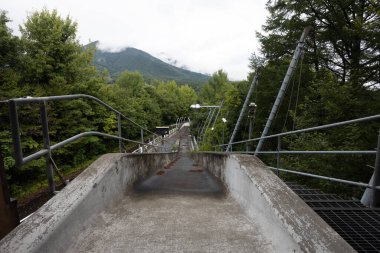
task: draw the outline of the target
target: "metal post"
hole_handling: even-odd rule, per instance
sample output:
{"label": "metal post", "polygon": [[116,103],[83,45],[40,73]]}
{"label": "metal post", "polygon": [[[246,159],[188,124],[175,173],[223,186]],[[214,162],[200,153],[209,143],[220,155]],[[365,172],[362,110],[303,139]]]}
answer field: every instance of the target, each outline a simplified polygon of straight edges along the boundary
{"label": "metal post", "polygon": [[[121,128],[121,118],[120,114],[117,114],[118,126],[118,137],[122,137]],[[122,153],[122,141],[123,140],[119,139],[119,152]]]}
{"label": "metal post", "polygon": [[218,109],[218,110],[217,114],[213,123],[212,129],[214,129],[215,124],[218,118],[219,114],[224,102],[224,100],[223,100],[220,105]]}
{"label": "metal post", "polygon": [[257,83],[260,70],[260,66],[256,71],[255,77],[254,78],[251,84],[248,92],[244,103],[242,108],[238,119],[232,134],[226,150],[227,152],[230,148],[232,143],[233,143],[235,136],[236,135],[244,114],[248,105],[248,103],[252,94]]}
{"label": "metal post", "polygon": [[[222,138],[222,144],[224,144],[224,140],[225,130],[225,124],[223,121],[223,125]],[[222,146],[222,151],[224,151],[225,146]]]}
{"label": "metal post", "polygon": [[13,143],[15,158],[16,166],[19,167],[23,164],[23,155],[21,145],[21,140],[19,126],[19,122],[16,102],[13,100],[9,100],[9,105],[10,119],[12,134]]}
{"label": "metal post", "polygon": [[[302,34],[295,51],[293,57],[286,74],[281,86],[278,94],[274,104],[272,108],[271,112],[264,129],[262,133],[261,137],[265,137],[269,131],[270,128],[275,116],[276,115],[281,103],[283,98],[285,94],[286,89],[296,66],[301,55],[304,46],[304,42],[307,35],[311,28],[310,26],[305,28]],[[261,149],[264,143],[265,139],[260,139],[256,149],[255,153],[256,157],[261,150]]]}
{"label": "metal post", "polygon": [[[252,138],[252,132],[255,116],[256,111],[257,107],[256,103],[251,102],[248,107],[249,107],[248,116],[249,120],[249,124],[248,139],[249,140]],[[251,141],[246,141],[246,150],[248,153],[251,149],[252,144]]]}
{"label": "metal post", "polygon": [[48,150],[48,152],[45,156],[46,164],[46,173],[48,181],[49,187],[50,192],[53,194],[55,190],[54,178],[52,165],[51,162],[50,137],[49,139],[48,121],[46,107],[46,102],[41,102],[40,107],[40,113],[41,121],[43,136],[44,144],[44,148]]}
{"label": "metal post", "polygon": [[[141,143],[143,143],[144,143],[144,132],[142,128],[141,129],[140,133],[141,131]],[[144,151],[144,145],[142,144],[141,147],[141,153],[145,152]]]}
{"label": "metal post", "polygon": [[[380,131],[379,131],[377,148],[375,164],[375,168],[373,176],[373,180],[372,185],[373,187],[378,186],[380,185]],[[379,207],[380,205],[380,194],[379,190],[373,188],[372,190],[373,192],[372,198],[373,197],[371,208],[372,207]]]}
{"label": "metal post", "polygon": [[[252,126],[253,118],[251,117],[249,117],[249,126],[248,139],[251,139],[252,131]],[[248,153],[251,149],[251,142],[248,141],[246,144],[246,150]]]}
{"label": "metal post", "polygon": [[0,240],[19,224],[19,217],[17,209],[17,200],[10,198],[8,186],[6,178],[5,170],[4,165],[3,156],[0,151]]}
{"label": "metal post", "polygon": [[279,176],[280,160],[281,143],[282,140],[280,135],[279,137],[278,135],[277,142],[277,169],[276,173],[278,177]]}

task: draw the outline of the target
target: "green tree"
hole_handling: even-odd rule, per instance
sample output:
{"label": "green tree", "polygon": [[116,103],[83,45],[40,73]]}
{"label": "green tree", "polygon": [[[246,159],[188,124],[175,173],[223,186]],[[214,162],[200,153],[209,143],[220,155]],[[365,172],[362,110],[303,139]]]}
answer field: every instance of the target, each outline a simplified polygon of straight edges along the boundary
{"label": "green tree", "polygon": [[84,49],[80,44],[76,37],[77,27],[77,23],[72,21],[70,17],[63,18],[58,15],[56,10],[50,12],[45,9],[39,12],[35,12],[30,15],[24,25],[20,27],[21,35],[21,39],[24,46],[26,68],[23,74],[23,82],[30,85],[36,93],[41,93],[41,95],[56,95],[69,93],[71,87],[79,83],[89,80],[89,76],[94,75],[94,67],[91,66],[92,56],[92,48]]}
{"label": "green tree", "polygon": [[19,92],[17,88],[20,77],[19,73],[22,62],[20,55],[21,47],[20,42],[18,38],[12,35],[12,31],[7,27],[7,23],[10,21],[7,16],[5,11],[0,11],[0,88],[1,86],[0,100],[4,100],[11,97],[17,96]]}
{"label": "green tree", "polygon": [[144,80],[143,76],[139,73],[138,72],[134,72],[124,71],[124,72],[120,74],[116,81],[116,84],[123,88],[128,92],[128,96],[141,96],[143,91],[144,85]]}
{"label": "green tree", "polygon": [[262,51],[268,59],[276,59],[285,55],[291,55],[295,44],[305,26],[311,25],[313,29],[307,42],[307,60],[314,65],[317,72],[321,67],[329,69],[339,76],[341,82],[350,81],[356,88],[368,83],[373,84],[379,83],[380,42],[380,16],[378,11],[380,6],[379,1],[365,0],[333,0],[329,1],[315,0],[287,0],[273,1],[269,0],[267,5],[270,15],[263,27],[266,34],[258,34],[262,47]]}
{"label": "green tree", "polygon": [[194,90],[194,89],[187,85],[181,85],[183,86],[179,86],[178,90],[179,96],[178,105],[180,108],[180,113],[179,111],[180,116],[184,117],[190,115],[190,105],[195,103],[197,99],[197,96]]}
{"label": "green tree", "polygon": [[219,71],[215,72],[209,80],[207,84],[203,85],[201,88],[200,96],[201,100],[205,103],[213,104],[217,103],[218,105],[225,97],[226,92],[230,87],[231,89],[231,83],[229,82],[227,73],[222,70],[217,70]]}

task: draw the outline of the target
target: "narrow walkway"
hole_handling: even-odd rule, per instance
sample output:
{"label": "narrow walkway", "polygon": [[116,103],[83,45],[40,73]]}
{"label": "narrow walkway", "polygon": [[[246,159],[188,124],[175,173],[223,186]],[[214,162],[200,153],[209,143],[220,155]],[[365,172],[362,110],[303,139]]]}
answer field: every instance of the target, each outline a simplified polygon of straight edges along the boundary
{"label": "narrow walkway", "polygon": [[[137,185],[134,192],[128,193],[123,201],[93,217],[77,237],[76,243],[68,248],[66,252],[221,252],[274,252],[273,242],[268,241],[259,225],[250,221],[238,204],[230,198],[226,197],[221,183],[208,172],[196,164],[189,156],[188,127],[182,127],[180,135],[180,149],[178,159],[165,168],[160,169],[156,174]],[[285,250],[293,253],[293,248]]]}
{"label": "narrow walkway", "polygon": [[167,193],[176,194],[180,192],[185,193],[204,193],[223,194],[223,186],[207,171],[197,165],[189,156],[189,136],[188,138],[189,131],[188,126],[184,126],[180,131],[179,139],[179,150],[177,159],[167,166],[158,171],[155,175],[147,179],[136,187],[136,192],[143,193]]}

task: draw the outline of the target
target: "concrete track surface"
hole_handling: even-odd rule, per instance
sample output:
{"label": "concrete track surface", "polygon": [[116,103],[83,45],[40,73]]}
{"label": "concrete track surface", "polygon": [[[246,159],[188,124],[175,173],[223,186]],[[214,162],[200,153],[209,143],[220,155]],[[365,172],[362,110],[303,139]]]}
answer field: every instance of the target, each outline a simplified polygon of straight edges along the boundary
{"label": "concrete track surface", "polygon": [[66,187],[8,235],[0,243],[0,252],[169,252],[346,252],[354,252],[350,246],[270,170],[258,159],[248,155],[208,152],[190,153],[189,126],[185,124],[180,130],[179,134],[173,134],[171,143],[179,143],[178,153],[106,154],[99,158]]}
{"label": "concrete track surface", "polygon": [[75,244],[68,248],[66,252],[253,252],[271,252],[271,243],[264,238],[260,232],[260,228],[249,220],[236,202],[231,198],[226,197],[223,185],[212,175],[189,157],[188,128],[181,128],[179,153],[177,159],[166,168],[162,168],[154,175],[137,185],[134,192],[130,192],[121,202],[105,210],[92,220],[88,226],[80,234]]}

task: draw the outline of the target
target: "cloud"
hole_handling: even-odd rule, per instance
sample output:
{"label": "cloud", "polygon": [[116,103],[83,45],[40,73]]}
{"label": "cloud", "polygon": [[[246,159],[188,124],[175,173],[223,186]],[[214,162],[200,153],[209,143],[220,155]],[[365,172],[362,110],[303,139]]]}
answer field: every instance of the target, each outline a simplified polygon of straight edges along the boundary
{"label": "cloud", "polygon": [[232,0],[141,0],[137,1],[131,0],[122,1],[112,0],[105,1],[75,0],[56,1],[40,0],[10,0],[2,4],[2,8],[8,11],[9,17],[13,20],[12,27],[14,31],[18,30],[18,26],[26,19],[26,14],[43,8],[56,9],[63,17],[67,15],[78,22],[78,35],[81,42],[86,45],[89,41],[99,40],[103,49],[114,51],[130,46],[143,50],[155,56],[160,56],[161,52],[183,65],[187,66],[192,70],[204,73],[212,73],[221,68],[228,72],[231,79],[238,80],[245,79],[249,71],[249,56],[258,49],[258,43],[255,37],[255,30],[260,30],[266,18],[265,0],[242,0],[238,1]]}

